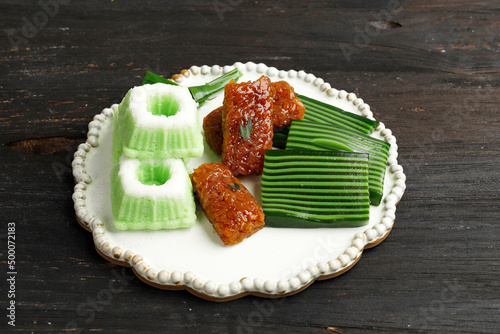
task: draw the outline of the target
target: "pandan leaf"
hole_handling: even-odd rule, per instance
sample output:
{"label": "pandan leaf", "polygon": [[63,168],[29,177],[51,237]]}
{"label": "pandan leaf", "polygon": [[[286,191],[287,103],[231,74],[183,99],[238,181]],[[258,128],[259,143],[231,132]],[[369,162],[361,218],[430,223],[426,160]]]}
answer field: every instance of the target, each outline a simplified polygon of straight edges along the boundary
{"label": "pandan leaf", "polygon": [[[197,86],[192,86],[188,88],[194,100],[201,106],[205,103],[204,102],[213,98],[212,95],[213,95],[223,89],[226,84],[233,80],[237,81],[243,74],[237,69],[233,69],[227,73],[203,85]],[[142,85],[147,84],[162,83],[180,86],[173,81],[164,78],[151,72],[147,71],[142,83]]]}
{"label": "pandan leaf", "polygon": [[245,140],[248,140],[250,136],[253,129],[253,127],[252,118],[250,117],[246,126],[239,125],[240,129],[240,133],[241,137]]}
{"label": "pandan leaf", "polygon": [[239,184],[235,183],[231,184],[233,185],[229,184],[228,185],[229,187],[236,190],[240,190],[241,189]]}
{"label": "pandan leaf", "polygon": [[166,84],[179,86],[178,84],[173,81],[167,79],[148,71],[147,71],[143,79],[142,84],[142,85],[147,84],[163,83]]}

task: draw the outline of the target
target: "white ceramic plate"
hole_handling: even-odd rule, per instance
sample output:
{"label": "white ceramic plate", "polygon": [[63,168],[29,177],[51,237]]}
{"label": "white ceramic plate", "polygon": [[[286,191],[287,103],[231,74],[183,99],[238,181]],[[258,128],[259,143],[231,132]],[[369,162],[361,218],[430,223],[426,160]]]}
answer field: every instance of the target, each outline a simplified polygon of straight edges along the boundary
{"label": "white ceramic plate", "polygon": [[[235,299],[249,294],[270,297],[284,296],[300,292],[316,280],[338,276],[352,267],[360,258],[364,249],[375,246],[387,237],[394,224],[396,206],[405,191],[405,176],[402,168],[397,162],[397,146],[395,137],[381,123],[372,136],[391,143],[384,185],[384,197],[379,207],[371,206],[369,225],[357,228],[335,228],[301,229],[265,228],[239,244],[232,246],[224,246],[201,210],[198,210],[198,222],[191,229],[163,231],[120,231],[114,228],[112,220],[109,177],[112,164],[110,159],[112,130],[112,116],[118,105],[105,109],[90,122],[87,141],[79,146],[73,162],[73,172],[76,183],[73,196],[77,218],[80,224],[92,233],[97,251],[111,262],[130,267],[142,281],[162,289],[185,289],[205,299],[220,301]],[[297,92],[331,104],[351,112],[373,119],[369,106],[354,94],[332,88],[321,79],[301,71],[282,71],[262,64],[246,63],[236,63],[231,66],[194,66],[172,77],[176,82],[186,86],[203,84],[237,67],[244,75],[239,82],[253,80],[265,74],[273,81],[285,80],[291,84]],[[260,202],[260,178],[254,175],[240,179]],[[204,116],[222,104],[223,92],[219,92],[215,98],[199,108],[201,123]],[[188,166],[194,168],[205,162],[221,161],[207,146],[202,158],[191,159]]]}

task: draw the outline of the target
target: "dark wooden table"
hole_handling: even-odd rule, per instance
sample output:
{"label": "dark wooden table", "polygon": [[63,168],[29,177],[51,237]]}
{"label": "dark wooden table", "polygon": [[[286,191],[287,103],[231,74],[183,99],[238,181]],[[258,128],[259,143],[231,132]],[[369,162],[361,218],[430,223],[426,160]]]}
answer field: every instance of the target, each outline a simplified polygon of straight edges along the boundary
{"label": "dark wooden table", "polygon": [[[65,0],[19,1],[0,2],[0,44],[1,176],[0,180],[2,315],[0,331],[24,332],[185,333],[359,333],[372,332],[491,333],[500,332],[500,87],[500,3],[496,1],[405,1],[401,0],[275,1],[210,0],[173,2],[106,0],[80,2]],[[138,84],[147,69],[168,77],[192,65],[229,65],[237,61],[262,63],[282,69],[303,70],[323,79],[336,88],[354,92],[372,107],[374,116],[394,132],[399,144],[399,159],[407,176],[407,191],[398,207],[395,226],[387,240],[367,252],[353,269],[338,278],[317,282],[297,295],[275,300],[249,297],[226,303],[207,302],[184,291],[160,291],[141,282],[130,271],[102,259],[94,249],[91,235],[77,224],[71,197],[74,185],[71,170],[71,158],[78,144],[85,140],[88,122],[102,109],[120,101],[129,88]],[[9,274],[8,259],[11,238],[15,235],[15,275]],[[15,328],[7,323],[14,312]],[[7,310],[15,300],[15,312]]]}

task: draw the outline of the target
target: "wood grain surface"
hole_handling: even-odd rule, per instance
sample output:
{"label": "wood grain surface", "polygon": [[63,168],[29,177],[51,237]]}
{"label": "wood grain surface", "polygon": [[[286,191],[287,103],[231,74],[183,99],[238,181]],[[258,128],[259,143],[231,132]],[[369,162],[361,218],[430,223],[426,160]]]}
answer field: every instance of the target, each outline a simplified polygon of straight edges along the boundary
{"label": "wood grain surface", "polygon": [[[500,327],[500,5],[499,1],[429,0],[250,1],[234,0],[184,1],[66,0],[0,1],[0,176],[1,332],[67,333],[396,333],[406,331],[416,333],[499,333]],[[85,140],[88,122],[102,109],[120,101],[130,87],[139,84],[146,69],[168,77],[192,65],[229,65],[237,61],[262,63],[282,69],[304,70],[327,81],[334,87],[355,93],[371,106],[375,117],[393,131],[399,147],[399,160],[407,175],[407,190],[397,209],[396,223],[389,237],[381,245],[366,251],[354,268],[340,277],[315,283],[297,295],[279,299],[248,297],[226,303],[207,302],[184,291],[160,291],[141,282],[130,270],[105,261],[94,249],[92,238],[76,221],[71,197],[74,186],[70,164],[77,145]],[[15,226],[15,297],[10,297],[8,235],[11,226]],[[9,325],[9,304],[15,299],[15,327]]]}

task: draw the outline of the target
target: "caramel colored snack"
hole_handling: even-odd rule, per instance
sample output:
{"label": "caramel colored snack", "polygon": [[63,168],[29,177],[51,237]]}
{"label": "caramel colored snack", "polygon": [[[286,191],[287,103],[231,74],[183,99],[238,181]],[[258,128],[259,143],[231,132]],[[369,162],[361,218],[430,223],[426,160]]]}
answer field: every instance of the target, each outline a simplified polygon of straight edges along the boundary
{"label": "caramel colored snack", "polygon": [[262,209],[250,192],[240,182],[225,165],[218,163],[206,163],[195,169],[191,176],[193,187],[206,216],[225,245],[233,245],[252,235],[264,227],[264,214]]}
{"label": "caramel colored snack", "polygon": [[[292,120],[299,120],[304,117],[305,107],[299,98],[295,95],[294,88],[284,81],[271,82],[271,94],[273,97],[272,117],[273,131],[278,132],[290,125]],[[222,106],[209,113],[204,119],[203,126],[206,140],[210,148],[218,155],[222,154],[223,139],[222,122]]]}
{"label": "caramel colored snack", "polygon": [[234,175],[242,174],[247,175],[252,173],[261,174],[263,169],[264,152],[272,148],[273,129],[271,116],[273,103],[273,98],[271,92],[271,82],[268,77],[262,76],[258,80],[251,82],[236,83],[232,81],[225,86],[225,91],[222,115],[223,142],[222,155],[222,161]]}
{"label": "caramel colored snack", "polygon": [[221,155],[222,153],[223,138],[222,133],[222,106],[210,112],[204,119],[203,122],[203,128],[206,142],[209,146],[216,154]]}
{"label": "caramel colored snack", "polygon": [[272,116],[274,131],[278,131],[290,125],[292,120],[299,120],[304,117],[305,107],[299,98],[295,95],[294,88],[285,81],[272,82],[273,109]]}

